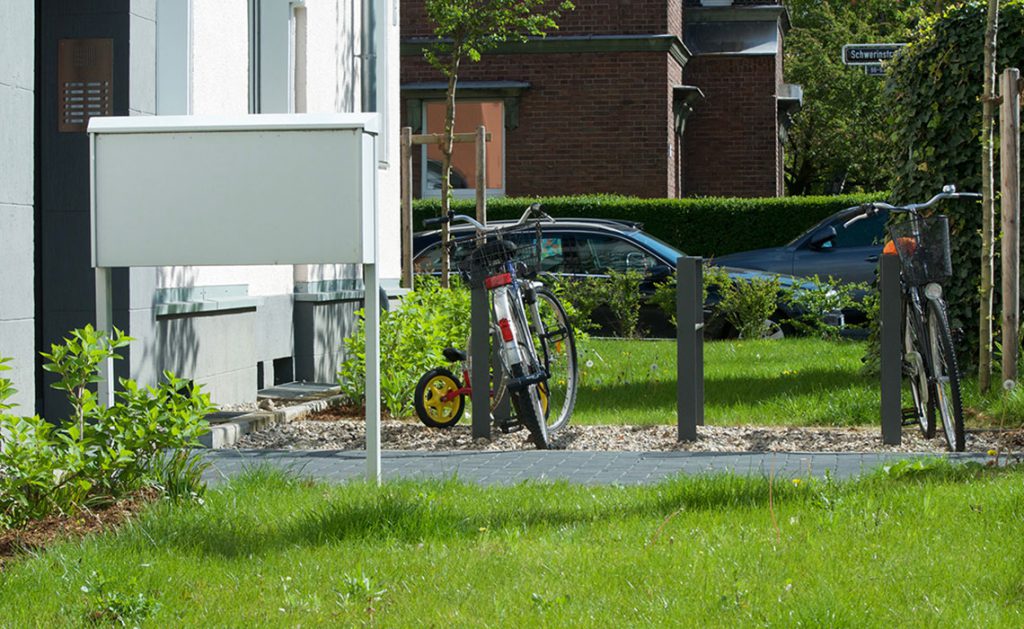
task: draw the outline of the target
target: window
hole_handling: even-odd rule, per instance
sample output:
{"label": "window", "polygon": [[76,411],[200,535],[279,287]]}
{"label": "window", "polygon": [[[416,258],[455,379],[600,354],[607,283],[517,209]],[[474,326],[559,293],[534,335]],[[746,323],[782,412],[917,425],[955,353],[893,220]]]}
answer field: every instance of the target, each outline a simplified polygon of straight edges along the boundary
{"label": "window", "polygon": [[874,245],[881,246],[884,240],[886,223],[888,218],[888,212],[879,212],[879,213],[856,222],[844,228],[842,220],[835,224],[837,235],[834,245],[835,248],[856,247],[866,247]]}
{"label": "window", "polygon": [[[502,101],[461,101],[456,104],[455,133],[473,133],[482,124],[492,138],[486,143],[486,167],[485,180],[488,195],[502,195],[504,191],[504,114]],[[455,197],[470,197],[475,194],[476,172],[476,158],[475,143],[458,143],[453,146],[451,183]],[[440,196],[442,155],[439,145],[425,145],[423,149],[422,182],[422,197]],[[445,103],[441,101],[425,101],[423,105],[424,133],[444,133]]]}
{"label": "window", "polygon": [[657,260],[645,251],[628,241],[610,236],[598,235],[582,235],[577,237],[577,254],[584,273],[604,273],[611,269],[618,272],[634,271],[643,272],[657,264]]}

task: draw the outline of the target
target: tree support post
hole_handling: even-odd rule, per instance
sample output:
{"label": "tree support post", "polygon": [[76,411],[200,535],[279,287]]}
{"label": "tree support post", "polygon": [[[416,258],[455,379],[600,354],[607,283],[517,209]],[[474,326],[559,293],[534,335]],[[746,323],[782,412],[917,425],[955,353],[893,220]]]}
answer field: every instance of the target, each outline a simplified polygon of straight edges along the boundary
{"label": "tree support post", "polygon": [[1001,79],[1002,102],[1000,116],[1001,120],[1000,147],[1001,169],[1001,210],[1002,312],[1002,379],[1016,381],[1018,376],[1017,370],[1019,343],[1020,293],[1020,125],[1020,69],[1009,68],[1003,71]]}

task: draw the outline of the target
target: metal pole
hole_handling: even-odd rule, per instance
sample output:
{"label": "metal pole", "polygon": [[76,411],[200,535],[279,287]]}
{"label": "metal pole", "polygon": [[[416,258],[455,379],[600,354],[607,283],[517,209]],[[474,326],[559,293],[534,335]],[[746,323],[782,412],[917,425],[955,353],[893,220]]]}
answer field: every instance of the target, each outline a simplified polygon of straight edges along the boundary
{"label": "metal pole", "polygon": [[1002,96],[1001,115],[1001,204],[1002,316],[1002,378],[1017,381],[1018,344],[1020,309],[1020,149],[1020,69],[1008,68],[1003,73],[1001,83]]}
{"label": "metal pole", "polygon": [[677,416],[679,441],[695,441],[697,437],[697,426],[704,424],[703,326],[702,272],[703,268],[702,257],[679,257],[677,264]]}
{"label": "metal pole", "polygon": [[380,349],[380,299],[377,269],[375,264],[363,264],[363,270],[365,299],[364,303],[365,335],[365,366],[366,380],[365,385],[366,427],[367,479],[378,484],[381,482],[381,460]]}
{"label": "metal pole", "polygon": [[[96,326],[97,331],[106,333],[111,338],[113,333],[112,282],[112,270],[107,267],[95,267],[96,283],[95,287],[97,315]],[[108,408],[112,407],[114,403],[114,378],[113,357],[105,359],[99,366],[101,379],[98,392],[101,405]]]}
{"label": "metal pole", "polygon": [[471,288],[471,329],[470,354],[473,358],[471,378],[472,388],[472,436],[474,438],[491,438],[490,400],[490,362],[489,307],[487,290],[483,286]]}
{"label": "metal pole", "polygon": [[897,445],[901,444],[902,430],[901,384],[902,372],[902,343],[901,296],[899,279],[900,269],[899,257],[893,255],[882,255],[880,262],[880,316],[879,320],[880,334],[880,412],[883,443],[887,445]]}

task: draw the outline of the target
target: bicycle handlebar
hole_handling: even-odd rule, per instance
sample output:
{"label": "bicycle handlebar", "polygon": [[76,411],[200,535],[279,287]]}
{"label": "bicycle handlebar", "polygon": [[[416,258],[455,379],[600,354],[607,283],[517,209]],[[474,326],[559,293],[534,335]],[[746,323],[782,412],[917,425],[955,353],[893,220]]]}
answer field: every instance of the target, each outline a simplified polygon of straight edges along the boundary
{"label": "bicycle handlebar", "polygon": [[875,214],[880,210],[887,210],[891,212],[905,212],[915,214],[921,210],[929,208],[940,200],[951,199],[982,199],[982,194],[967,192],[957,192],[954,185],[945,185],[943,190],[924,203],[912,204],[901,206],[896,206],[883,202],[870,202],[856,206],[852,206],[846,210],[859,209],[864,211],[846,222],[842,225],[847,228],[854,223]]}
{"label": "bicycle handlebar", "polygon": [[523,225],[527,223],[531,214],[536,214],[541,218],[537,219],[547,222],[556,222],[551,216],[541,210],[541,205],[538,203],[534,203],[527,207],[527,208],[519,219],[513,225],[498,227],[489,227],[481,223],[474,218],[466,215],[459,214],[449,211],[447,215],[425,219],[423,223],[425,227],[429,227],[454,222],[463,222],[471,224],[477,232],[497,232],[510,230]]}

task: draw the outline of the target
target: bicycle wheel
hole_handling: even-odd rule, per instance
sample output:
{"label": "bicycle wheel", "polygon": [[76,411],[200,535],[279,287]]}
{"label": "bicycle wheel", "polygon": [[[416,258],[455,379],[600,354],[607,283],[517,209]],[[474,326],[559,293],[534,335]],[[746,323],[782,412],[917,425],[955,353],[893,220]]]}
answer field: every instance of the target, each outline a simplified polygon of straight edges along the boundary
{"label": "bicycle wheel", "polygon": [[416,386],[414,397],[414,404],[417,415],[425,425],[437,428],[448,428],[454,426],[460,419],[464,409],[464,395],[455,396],[448,400],[444,399],[445,395],[461,388],[458,378],[446,368],[436,368],[429,371],[422,376]]}
{"label": "bicycle wheel", "polygon": [[[510,399],[518,419],[527,429],[531,434],[533,442],[538,449],[548,449],[549,443],[546,423],[538,411],[541,407],[540,395],[538,391],[538,385],[531,385],[523,389],[510,391]],[[514,378],[522,377],[525,373],[521,365],[515,365],[511,371]]]}
{"label": "bicycle wheel", "polygon": [[965,449],[965,437],[960,390],[960,380],[944,304],[940,301],[929,301],[928,333],[932,359],[932,379],[934,384],[935,404],[942,418],[946,440],[951,450],[959,452]]}
{"label": "bicycle wheel", "polygon": [[538,387],[549,433],[559,430],[569,422],[576,400],[578,384],[578,367],[574,333],[566,312],[560,301],[551,290],[545,287],[536,288],[536,311],[530,308],[531,318],[539,317],[533,324],[533,338],[536,352],[549,375],[549,379]]}
{"label": "bicycle wheel", "polygon": [[[534,443],[538,449],[548,449],[549,438],[542,395],[538,384],[532,384],[521,388],[512,386],[510,381],[508,386],[512,404],[518,419],[531,433]],[[532,340],[532,331],[527,322],[523,303],[518,294],[508,301],[511,323],[515,328],[515,336],[520,352],[521,361],[508,367],[514,380],[539,373],[543,370]]]}
{"label": "bicycle wheel", "polygon": [[905,303],[903,363],[902,367],[903,375],[909,387],[913,404],[912,408],[904,410],[904,419],[910,413],[919,425],[925,438],[935,438],[934,400],[928,395],[928,371],[925,367],[924,352],[925,347],[919,338],[919,332],[923,324],[912,306]]}

